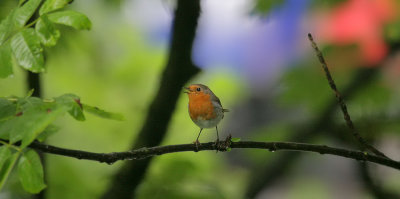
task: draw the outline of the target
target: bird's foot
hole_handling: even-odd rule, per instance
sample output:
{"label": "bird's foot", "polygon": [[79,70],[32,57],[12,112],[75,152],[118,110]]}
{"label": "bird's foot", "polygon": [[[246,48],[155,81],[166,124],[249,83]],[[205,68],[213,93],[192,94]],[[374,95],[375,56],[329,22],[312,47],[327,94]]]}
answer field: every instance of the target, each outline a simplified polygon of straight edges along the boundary
{"label": "bird's foot", "polygon": [[219,141],[220,142],[218,137],[214,144],[214,148],[216,149],[216,152],[217,154],[220,149],[220,145]]}
{"label": "bird's foot", "polygon": [[200,151],[198,150],[200,145],[201,145],[201,144],[197,138],[196,141],[192,142],[195,144],[195,152],[196,152]]}

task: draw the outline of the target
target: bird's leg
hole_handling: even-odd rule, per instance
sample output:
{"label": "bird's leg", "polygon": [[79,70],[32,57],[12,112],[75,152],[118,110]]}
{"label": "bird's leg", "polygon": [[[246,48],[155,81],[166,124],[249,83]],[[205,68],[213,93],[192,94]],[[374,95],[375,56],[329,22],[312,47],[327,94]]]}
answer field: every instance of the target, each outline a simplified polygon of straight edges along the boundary
{"label": "bird's leg", "polygon": [[218,129],[216,125],[217,139],[215,142],[215,146],[218,153],[219,147],[219,138]]}
{"label": "bird's leg", "polygon": [[195,142],[196,150],[197,153],[198,149],[199,144],[200,146],[199,138],[201,133],[203,129],[204,128],[201,128],[197,138]]}

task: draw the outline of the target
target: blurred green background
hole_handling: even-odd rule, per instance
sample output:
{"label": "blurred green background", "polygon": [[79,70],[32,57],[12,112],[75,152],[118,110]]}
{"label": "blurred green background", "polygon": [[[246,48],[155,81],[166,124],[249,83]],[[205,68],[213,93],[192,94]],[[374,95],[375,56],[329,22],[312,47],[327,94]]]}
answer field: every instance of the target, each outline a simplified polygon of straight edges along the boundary
{"label": "blurred green background", "polygon": [[[344,93],[349,110],[357,128],[362,135],[392,158],[399,159],[400,139],[400,88],[399,84],[400,66],[399,48],[400,36],[399,0],[358,0],[314,1],[310,0],[252,1],[220,1],[202,0],[203,10],[195,43],[193,59],[202,68],[202,72],[189,82],[206,84],[218,95],[224,107],[231,110],[219,125],[220,135],[224,137],[230,134],[243,140],[272,141],[301,141],[356,149],[355,142],[346,128],[340,112],[334,106],[331,117],[324,116],[335,100],[305,34],[312,31],[316,41],[322,48],[340,90]],[[148,106],[156,92],[161,74],[167,59],[169,31],[174,9],[174,1],[162,0],[130,0],[100,1],[73,1],[69,8],[87,14],[94,27],[89,31],[78,31],[62,26],[62,36],[57,46],[45,50],[47,72],[41,74],[44,98],[50,98],[67,93],[73,93],[81,97],[82,102],[125,115],[126,120],[121,122],[101,119],[87,115],[87,122],[77,122],[67,115],[56,121],[61,130],[48,139],[47,143],[62,147],[97,152],[127,151],[142,125]],[[276,179],[265,185],[252,195],[256,198],[318,199],[349,198],[377,198],[362,175],[358,162],[333,156],[287,152],[270,152],[254,150],[233,150],[228,153],[203,152],[195,153],[190,152],[169,154],[155,158],[148,173],[136,192],[137,198],[223,198],[236,199],[245,198],[254,182],[270,180],[264,174],[273,171],[279,157],[290,153],[297,157],[277,173]],[[106,190],[114,172],[121,166],[122,161],[111,165],[59,156],[47,155],[45,176],[47,184],[46,197],[62,199],[77,198],[98,198]],[[163,145],[189,143],[194,141],[199,129],[190,119],[187,112],[188,98],[182,93]],[[382,166],[370,165],[371,175],[375,182],[382,190],[399,194],[400,172]],[[0,80],[0,96],[16,95],[23,96],[27,93],[25,72],[16,66],[14,77]],[[31,198],[22,189],[15,174],[9,180],[0,198]],[[11,0],[1,0],[0,5],[0,20],[19,2]],[[205,142],[215,140],[215,133],[212,129],[205,131],[200,140]]]}

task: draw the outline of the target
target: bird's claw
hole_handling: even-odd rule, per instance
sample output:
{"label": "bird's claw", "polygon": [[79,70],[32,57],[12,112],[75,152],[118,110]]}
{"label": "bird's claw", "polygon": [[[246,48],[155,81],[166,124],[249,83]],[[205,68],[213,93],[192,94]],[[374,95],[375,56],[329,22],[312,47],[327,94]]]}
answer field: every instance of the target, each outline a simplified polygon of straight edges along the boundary
{"label": "bird's claw", "polygon": [[192,142],[195,144],[195,149],[196,147],[195,152],[197,152],[199,151],[199,147],[201,144],[197,138],[196,141]]}
{"label": "bird's claw", "polygon": [[221,149],[220,148],[219,138],[215,141],[214,146],[215,150],[216,148],[216,153],[219,153],[217,152]]}

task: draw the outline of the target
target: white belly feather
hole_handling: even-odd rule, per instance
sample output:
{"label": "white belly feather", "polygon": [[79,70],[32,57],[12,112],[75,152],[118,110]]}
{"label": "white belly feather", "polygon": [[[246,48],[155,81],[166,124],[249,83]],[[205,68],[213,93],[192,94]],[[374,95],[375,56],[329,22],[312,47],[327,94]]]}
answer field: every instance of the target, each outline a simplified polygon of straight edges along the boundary
{"label": "white belly feather", "polygon": [[196,118],[198,120],[193,120],[193,122],[201,128],[212,128],[218,125],[218,124],[222,119],[224,116],[223,110],[219,103],[213,102],[214,108],[214,109],[216,116],[214,119],[208,120],[205,119],[200,116]]}

